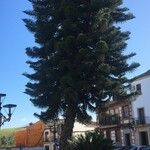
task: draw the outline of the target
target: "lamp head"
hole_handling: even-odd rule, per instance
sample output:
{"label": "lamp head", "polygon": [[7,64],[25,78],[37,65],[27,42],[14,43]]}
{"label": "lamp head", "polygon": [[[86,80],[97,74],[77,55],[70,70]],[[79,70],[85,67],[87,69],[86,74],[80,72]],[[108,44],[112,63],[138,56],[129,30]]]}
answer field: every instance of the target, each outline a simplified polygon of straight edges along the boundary
{"label": "lamp head", "polygon": [[2,107],[9,109],[8,110],[8,115],[9,119],[10,119],[13,113],[12,109],[14,108],[14,109],[18,106],[14,104],[7,104]]}
{"label": "lamp head", "polygon": [[[3,101],[6,96],[6,94],[0,93],[0,102],[2,104]],[[2,98],[4,99],[2,100]],[[4,97],[4,98],[3,98]]]}
{"label": "lamp head", "polygon": [[10,109],[17,107],[17,105],[13,104],[7,104],[2,107]]}
{"label": "lamp head", "polygon": [[7,95],[5,94],[0,93],[0,97],[5,97]]}

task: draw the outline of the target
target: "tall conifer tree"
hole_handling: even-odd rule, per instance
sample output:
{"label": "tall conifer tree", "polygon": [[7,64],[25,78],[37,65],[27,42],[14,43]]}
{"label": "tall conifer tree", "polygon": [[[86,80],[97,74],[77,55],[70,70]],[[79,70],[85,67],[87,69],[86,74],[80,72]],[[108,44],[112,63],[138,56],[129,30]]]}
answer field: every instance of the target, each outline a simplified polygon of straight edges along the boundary
{"label": "tall conifer tree", "polygon": [[136,63],[128,64],[127,60],[135,55],[135,53],[125,55],[124,51],[126,48],[130,33],[121,31],[121,29],[117,24],[135,18],[132,14],[128,12],[127,8],[122,7],[123,1],[121,0],[29,0],[32,4],[33,10],[28,10],[24,12],[32,18],[24,19],[26,26],[34,35],[37,46],[31,48],[27,48],[26,51],[27,55],[31,58],[27,63],[34,72],[30,74],[26,72],[24,75],[31,80],[26,84],[26,93],[31,96],[31,101],[35,106],[43,109],[39,117],[44,120],[53,119],[61,115],[63,116],[65,121],[63,131],[61,137],[60,148],[61,150],[65,147],[67,140],[71,137],[75,119],[77,119],[81,122],[89,121],[91,117],[86,110],[95,111],[95,106],[100,107],[102,102],[112,99],[112,97],[116,99],[123,99],[128,97],[128,80],[126,77],[126,73],[131,72],[140,65]]}

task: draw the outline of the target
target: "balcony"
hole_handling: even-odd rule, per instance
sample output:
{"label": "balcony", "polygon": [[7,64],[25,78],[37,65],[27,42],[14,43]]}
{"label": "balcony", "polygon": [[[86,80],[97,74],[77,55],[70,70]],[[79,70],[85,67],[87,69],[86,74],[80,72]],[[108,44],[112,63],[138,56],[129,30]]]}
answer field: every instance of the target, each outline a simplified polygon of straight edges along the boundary
{"label": "balcony", "polygon": [[150,117],[145,116],[145,117],[140,118],[136,118],[135,120],[135,124],[138,125],[143,125],[150,124]]}
{"label": "balcony", "polygon": [[99,120],[99,124],[103,126],[113,125],[117,125],[120,124],[120,117],[116,114],[114,115],[105,115],[100,117]]}

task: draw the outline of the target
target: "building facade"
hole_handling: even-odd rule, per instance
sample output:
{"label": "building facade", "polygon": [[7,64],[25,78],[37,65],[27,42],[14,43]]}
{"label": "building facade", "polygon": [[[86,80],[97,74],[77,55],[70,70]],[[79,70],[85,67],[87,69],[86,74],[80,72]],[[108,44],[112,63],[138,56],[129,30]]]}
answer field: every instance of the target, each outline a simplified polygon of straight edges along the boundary
{"label": "building facade", "polygon": [[[54,146],[55,146],[55,150],[58,150],[59,148],[59,141],[61,133],[61,129],[63,128],[63,120],[58,120],[56,121],[51,122],[44,124],[43,122],[39,121],[24,128],[22,128],[15,133],[15,146],[19,148],[35,148],[37,147],[44,148],[44,150],[54,150]],[[82,124],[78,122],[75,122],[73,130],[73,136],[77,136],[81,134],[85,134],[85,133],[90,131],[94,131],[96,127],[97,127],[95,122],[93,122],[89,124]]]}
{"label": "building facade", "polygon": [[112,140],[116,146],[127,146],[135,144],[134,126],[133,123],[132,112],[132,108],[131,101],[113,101],[105,103],[97,115],[97,121],[99,124],[99,130],[104,134],[104,138],[105,137]]}
{"label": "building facade", "polygon": [[37,122],[33,124],[30,124],[30,125],[26,127],[21,129],[21,130],[16,131],[15,136],[15,143],[16,147],[43,147],[43,133],[45,128],[45,124],[40,121]]}
{"label": "building facade", "polygon": [[47,123],[44,130],[44,133],[43,140],[44,138],[43,145],[45,149],[46,150],[52,150],[54,149],[54,145],[56,150],[59,149],[59,141],[61,133],[61,129],[63,124],[62,120],[59,120],[55,121],[55,120],[52,122]]}
{"label": "building facade", "polygon": [[134,100],[132,103],[133,115],[135,119],[135,143],[138,145],[150,145],[150,70],[134,78],[132,84],[132,90],[137,91],[138,95]]}
{"label": "building facade", "polygon": [[[59,148],[59,141],[61,133],[61,129],[63,128],[63,120],[61,120],[58,122],[48,123],[46,126],[45,130],[44,131],[44,144],[45,150],[54,150],[54,146],[55,144],[55,149],[58,150]],[[85,133],[90,131],[90,132],[94,131],[97,127],[96,123],[94,122],[93,122],[89,124],[82,124],[78,122],[75,122],[73,130],[73,136],[84,135]]]}

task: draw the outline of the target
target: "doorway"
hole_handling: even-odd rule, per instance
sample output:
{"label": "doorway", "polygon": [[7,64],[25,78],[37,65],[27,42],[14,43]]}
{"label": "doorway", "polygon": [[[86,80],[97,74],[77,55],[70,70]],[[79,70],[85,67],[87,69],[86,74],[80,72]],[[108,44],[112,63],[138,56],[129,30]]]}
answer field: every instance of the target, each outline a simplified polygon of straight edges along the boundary
{"label": "doorway", "polygon": [[47,144],[45,147],[45,150],[50,150],[49,146]]}
{"label": "doorway", "polygon": [[131,145],[130,134],[131,133],[126,133],[125,136],[125,144],[126,146],[130,146]]}
{"label": "doorway", "polygon": [[141,145],[149,145],[148,138],[148,133],[146,131],[142,131],[141,133],[140,131],[140,135]]}

